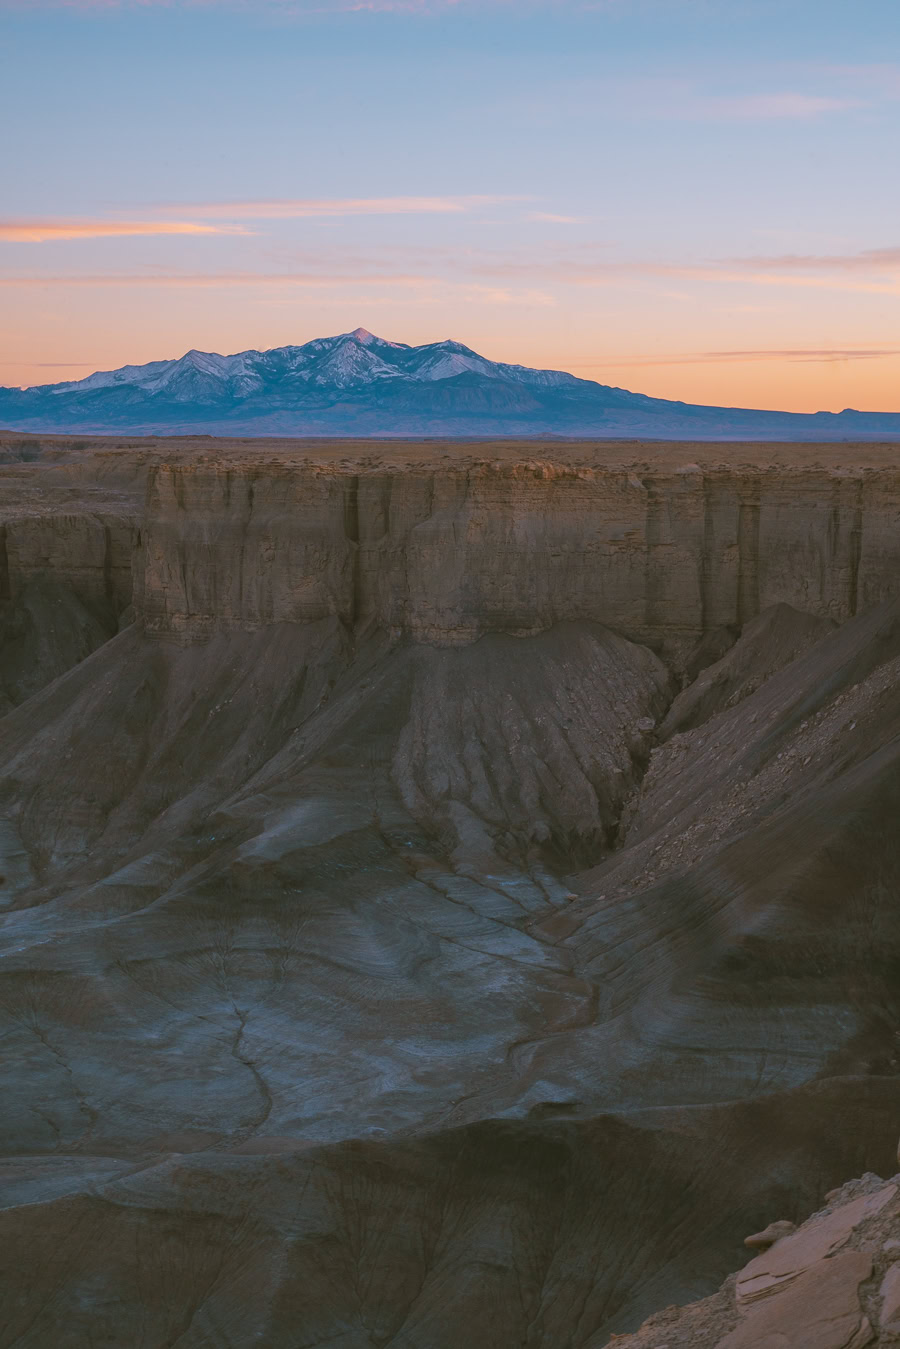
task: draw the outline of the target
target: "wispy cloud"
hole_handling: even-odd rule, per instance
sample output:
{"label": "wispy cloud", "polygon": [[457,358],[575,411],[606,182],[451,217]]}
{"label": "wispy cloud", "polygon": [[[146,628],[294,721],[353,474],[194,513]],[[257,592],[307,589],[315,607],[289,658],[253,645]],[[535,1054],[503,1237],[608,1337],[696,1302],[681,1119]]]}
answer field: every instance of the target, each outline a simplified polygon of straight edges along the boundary
{"label": "wispy cloud", "polygon": [[[634,258],[614,260],[573,256],[572,248],[554,257],[545,250],[530,257],[468,249],[388,247],[351,254],[342,249],[311,250],[269,259],[269,269],[200,273],[148,265],[124,273],[0,275],[2,286],[162,286],[205,287],[249,286],[362,287],[408,286],[489,287],[505,295],[535,293],[534,288],[585,286],[649,286],[661,298],[696,299],[696,289],[683,283],[722,286],[823,289],[827,291],[900,296],[900,247],[886,247],[845,254],[761,256],[691,262]],[[680,284],[677,293],[668,288],[673,281]]]}
{"label": "wispy cloud", "polygon": [[[0,241],[30,243],[64,240],[138,236],[170,236],[249,235],[253,233],[243,222],[261,220],[328,219],[345,217],[464,214],[484,207],[533,200],[527,196],[460,195],[456,196],[406,196],[375,198],[260,200],[164,205],[143,208],[160,217],[176,215],[177,219],[130,220],[61,218],[0,220]],[[564,221],[564,217],[545,216],[549,220]]]}
{"label": "wispy cloud", "polygon": [[725,350],[618,359],[613,362],[600,360],[580,363],[574,367],[596,369],[603,366],[630,367],[760,362],[793,363],[829,363],[876,360],[900,356],[900,348],[870,347],[872,348],[774,349]]}
{"label": "wispy cloud", "polygon": [[699,97],[685,108],[685,115],[734,119],[738,120],[809,119],[825,113],[842,111],[860,106],[858,99],[813,95],[801,92],[787,91],[728,96],[711,96]]}
{"label": "wispy cloud", "polygon": [[574,120],[609,118],[618,123],[622,118],[639,123],[663,122],[775,124],[779,122],[809,122],[866,107],[882,97],[882,85],[844,87],[824,72],[803,70],[779,88],[771,69],[761,68],[755,72],[735,69],[731,82],[725,84],[712,73],[693,77],[666,73],[630,74],[594,79],[581,77],[529,91],[519,97],[520,115],[525,125],[568,125]]}
{"label": "wispy cloud", "polygon": [[574,225],[586,223],[585,217],[572,216],[547,212],[535,211],[527,214],[526,219],[533,222],[559,224],[566,225]]}
{"label": "wispy cloud", "polygon": [[900,62],[872,62],[870,63],[830,63],[818,66],[815,73],[832,83],[836,81],[893,99],[900,97]]}
{"label": "wispy cloud", "polygon": [[900,246],[872,249],[843,254],[790,254],[738,258],[730,259],[728,265],[770,270],[806,272],[850,272],[891,273],[900,270]]}
{"label": "wispy cloud", "polygon": [[161,213],[174,212],[202,219],[240,220],[325,218],[435,214],[460,214],[483,207],[532,200],[521,196],[475,195],[454,196],[402,196],[375,198],[357,198],[270,200],[255,200],[164,205],[153,208]]}
{"label": "wispy cloud", "polygon": [[114,237],[170,235],[195,235],[248,234],[247,230],[239,225],[218,225],[181,221],[134,221],[70,220],[0,220],[0,240],[21,243],[37,243],[57,240],[90,239]]}
{"label": "wispy cloud", "polygon": [[292,288],[315,290],[338,290],[350,288],[355,292],[398,292],[417,299],[451,295],[482,303],[547,307],[556,304],[556,297],[538,289],[487,284],[466,278],[456,279],[427,274],[315,272],[260,273],[171,273],[148,271],[133,274],[53,275],[24,275],[0,276],[0,289],[80,288],[85,289],[103,288],[116,289],[141,288],[214,289],[241,288],[277,292]]}
{"label": "wispy cloud", "polygon": [[266,286],[288,286],[314,287],[387,285],[396,286],[415,286],[434,283],[438,278],[416,275],[390,274],[383,275],[335,273],[259,273],[255,272],[199,273],[158,272],[149,270],[141,273],[97,274],[16,275],[0,277],[0,286],[5,287],[152,287],[164,286],[194,288]]}
{"label": "wispy cloud", "polygon": [[714,283],[819,289],[865,293],[900,294],[900,248],[888,247],[839,255],[787,255],[716,259],[691,263],[668,260],[633,259],[605,260],[577,259],[570,256],[526,260],[497,258],[468,260],[467,266],[471,273],[500,278],[520,277],[572,285],[609,285],[626,284],[635,280],[671,279]]}

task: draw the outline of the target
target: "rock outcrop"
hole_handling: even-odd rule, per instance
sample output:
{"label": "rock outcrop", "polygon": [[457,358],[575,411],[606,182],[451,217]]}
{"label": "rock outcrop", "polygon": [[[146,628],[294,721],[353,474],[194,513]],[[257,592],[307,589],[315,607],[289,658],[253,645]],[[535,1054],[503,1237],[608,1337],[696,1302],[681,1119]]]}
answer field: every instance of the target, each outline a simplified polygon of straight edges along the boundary
{"label": "rock outcrop", "polygon": [[562,621],[590,618],[642,643],[681,652],[712,628],[742,626],[778,602],[820,617],[842,620],[894,593],[900,561],[900,542],[894,524],[900,499],[900,475],[811,471],[787,475],[686,467],[671,473],[580,467],[534,461],[518,465],[484,463],[471,469],[341,472],[319,468],[169,465],[152,470],[137,576],[137,606],[150,632],[201,637],[216,628],[339,616],[345,623],[369,620],[433,643],[466,642],[487,631],[535,632]]}
{"label": "rock outcrop", "polygon": [[616,1338],[617,1349],[656,1349],[663,1343],[671,1349],[830,1349],[856,1349],[895,1343],[900,1282],[900,1175],[887,1184],[872,1174],[829,1195],[826,1207],[814,1214],[795,1232],[783,1236],[728,1281],[717,1296],[685,1308],[672,1307],[650,1319],[636,1334]]}
{"label": "rock outcrop", "polygon": [[18,703],[85,658],[117,631],[120,617],[132,601],[132,565],[136,528],[127,520],[111,516],[74,513],[22,513],[0,523],[0,711]]}
{"label": "rock outcrop", "polygon": [[[338,458],[338,451],[253,456],[245,446],[214,461],[208,452],[85,448],[71,458],[49,441],[38,463],[3,470],[19,490],[1,503],[0,600],[14,601],[33,575],[64,588],[90,609],[118,617],[134,596],[136,614],[148,633],[181,640],[203,640],[212,632],[334,617],[352,626],[367,622],[440,645],[469,642],[486,632],[535,633],[562,621],[593,620],[665,653],[694,676],[698,640],[717,642],[717,634],[746,632],[739,650],[747,669],[716,674],[716,698],[724,699],[776,667],[759,663],[752,644],[784,663],[823,630],[820,623],[842,621],[896,593],[900,545],[895,523],[900,502],[900,474],[890,467],[737,467],[715,462],[679,464],[674,456],[631,466],[611,457],[609,447],[581,447],[571,461],[512,457],[444,456],[450,462],[385,462],[384,454]],[[746,626],[780,603],[807,616],[793,632],[751,632]],[[702,689],[705,716],[718,707]],[[94,510],[71,509],[94,494]]]}

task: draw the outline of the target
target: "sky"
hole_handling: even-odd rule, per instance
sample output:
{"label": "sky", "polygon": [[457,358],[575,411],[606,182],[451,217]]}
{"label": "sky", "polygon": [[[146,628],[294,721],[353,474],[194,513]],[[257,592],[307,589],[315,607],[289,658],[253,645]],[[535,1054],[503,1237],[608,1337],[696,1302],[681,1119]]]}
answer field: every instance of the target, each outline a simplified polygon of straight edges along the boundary
{"label": "sky", "polygon": [[900,3],[882,0],[0,0],[0,384],[25,386],[79,378],[95,370],[178,356],[190,348],[227,352],[297,343],[362,326],[390,340],[418,343],[454,337],[492,359],[558,369],[661,397],[745,407],[900,410]]}

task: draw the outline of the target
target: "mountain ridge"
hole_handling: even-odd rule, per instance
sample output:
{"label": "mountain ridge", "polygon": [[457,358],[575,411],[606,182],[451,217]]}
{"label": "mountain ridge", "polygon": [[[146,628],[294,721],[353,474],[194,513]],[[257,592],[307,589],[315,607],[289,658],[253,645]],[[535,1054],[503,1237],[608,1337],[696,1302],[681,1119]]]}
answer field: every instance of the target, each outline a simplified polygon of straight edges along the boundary
{"label": "mountain ridge", "polygon": [[191,349],[179,358],[95,372],[79,380],[18,388],[0,387],[0,424],[11,430],[84,433],[125,432],[145,434],[192,433],[293,436],[490,435],[525,437],[547,435],[664,439],[791,439],[900,438],[900,413],[844,411],[807,414],[701,405],[657,398],[578,377],[566,372],[491,361],[454,339],[415,346],[389,341],[358,327],[351,332],[267,350],[249,349],[228,355]]}

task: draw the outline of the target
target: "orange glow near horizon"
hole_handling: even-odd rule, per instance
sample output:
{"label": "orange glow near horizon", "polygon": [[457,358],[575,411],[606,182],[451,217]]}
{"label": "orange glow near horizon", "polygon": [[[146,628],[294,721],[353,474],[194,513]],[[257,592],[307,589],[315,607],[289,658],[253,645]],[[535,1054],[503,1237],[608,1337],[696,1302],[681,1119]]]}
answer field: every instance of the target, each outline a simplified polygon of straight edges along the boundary
{"label": "orange glow near horizon", "polygon": [[849,407],[862,411],[895,411],[898,407],[897,391],[900,386],[900,356],[893,354],[861,362],[841,359],[803,360],[774,356],[764,363],[755,358],[718,363],[714,361],[673,363],[662,366],[615,364],[573,372],[603,383],[618,385],[656,397],[702,404],[804,412],[828,411],[837,412]]}
{"label": "orange glow near horizon", "polygon": [[[582,294],[553,296],[410,276],[378,282],[359,276],[336,280],[309,276],[291,284],[279,278],[261,285],[246,277],[177,278],[172,285],[152,273],[137,283],[85,277],[80,284],[33,281],[3,288],[5,321],[0,336],[0,384],[22,387],[82,378],[95,370],[176,357],[191,347],[225,353],[297,343],[363,326],[388,339],[415,344],[455,337],[491,359],[570,371],[580,377],[658,397],[712,405],[768,408],[806,412],[846,408],[891,412],[900,406],[900,343],[891,346],[880,332],[873,340],[831,349],[817,344],[795,324],[772,349],[754,344],[774,331],[769,314],[753,316],[751,348],[736,348],[733,324],[696,314],[690,331],[681,322],[682,307],[646,293],[627,302],[627,319],[584,313]],[[654,338],[654,349],[641,346],[644,333]]]}

